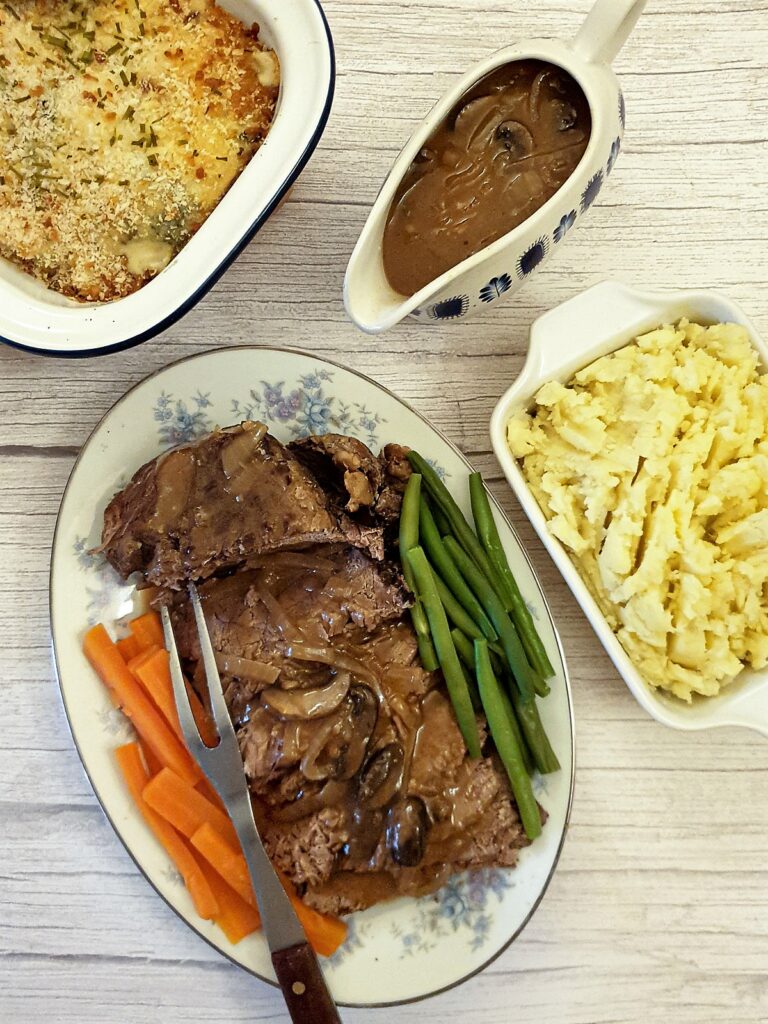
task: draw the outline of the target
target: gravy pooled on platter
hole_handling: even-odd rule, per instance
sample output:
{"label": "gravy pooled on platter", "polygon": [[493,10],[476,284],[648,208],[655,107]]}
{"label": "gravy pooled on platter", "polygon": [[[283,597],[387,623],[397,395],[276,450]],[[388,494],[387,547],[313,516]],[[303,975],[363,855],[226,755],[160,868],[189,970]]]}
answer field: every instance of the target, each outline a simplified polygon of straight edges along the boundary
{"label": "gravy pooled on platter", "polygon": [[404,295],[411,295],[453,267],[523,223],[560,189],[577,167],[589,142],[592,121],[587,100],[578,83],[563,69],[535,59],[504,65],[475,84],[460,100],[425,145],[404,176],[391,205],[384,234],[383,253],[385,272],[392,288]]}

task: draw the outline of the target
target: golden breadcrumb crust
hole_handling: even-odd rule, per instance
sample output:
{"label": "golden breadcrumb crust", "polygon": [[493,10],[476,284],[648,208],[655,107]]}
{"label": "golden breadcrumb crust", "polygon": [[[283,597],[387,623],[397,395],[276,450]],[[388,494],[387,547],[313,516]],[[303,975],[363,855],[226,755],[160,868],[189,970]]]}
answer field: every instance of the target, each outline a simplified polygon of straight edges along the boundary
{"label": "golden breadcrumb crust", "polygon": [[55,290],[81,300],[111,300],[133,292],[162,270],[206,219],[264,140],[273,119],[279,84],[278,58],[258,41],[258,27],[249,28],[209,0],[14,0],[0,4],[0,252]]}

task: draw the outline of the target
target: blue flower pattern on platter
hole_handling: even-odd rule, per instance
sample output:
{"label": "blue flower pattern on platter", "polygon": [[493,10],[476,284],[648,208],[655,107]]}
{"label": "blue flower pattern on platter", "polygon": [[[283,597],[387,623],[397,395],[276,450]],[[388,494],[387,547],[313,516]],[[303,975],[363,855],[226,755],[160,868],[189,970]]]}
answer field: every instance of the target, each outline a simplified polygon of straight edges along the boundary
{"label": "blue flower pattern on platter", "polygon": [[122,710],[113,705],[99,712],[98,717],[102,730],[115,742],[120,744],[128,742],[136,738],[136,734]]}
{"label": "blue flower pattern on platter", "polygon": [[[87,574],[91,583],[86,585],[86,606],[88,625],[94,625],[107,617],[119,592],[125,585],[108,563],[102,554],[95,551],[98,541],[90,542],[86,537],[80,536],[74,541],[73,550],[79,566]],[[115,491],[126,484],[124,480],[115,487]]]}
{"label": "blue flower pattern on platter", "polygon": [[209,396],[198,391],[188,404],[182,400],[174,400],[173,396],[162,392],[156,402],[153,412],[155,421],[159,423],[159,435],[161,443],[168,447],[193,441],[212,429],[212,425],[205,411],[211,404]]}
{"label": "blue flower pattern on platter", "polygon": [[435,460],[426,456],[426,461],[435,471],[443,482],[447,479],[447,474],[445,468]]}
{"label": "blue flower pattern on platter", "polygon": [[574,209],[568,213],[564,214],[554,231],[553,236],[555,244],[561,242],[570,229],[573,227],[577,218],[577,213]]}
{"label": "blue flower pattern on platter", "polygon": [[512,871],[501,869],[484,869],[455,876],[433,896],[425,897],[418,901],[415,919],[410,931],[404,931],[397,926],[392,929],[393,936],[401,941],[403,950],[401,959],[436,948],[444,937],[462,930],[468,931],[468,943],[473,952],[480,949],[490,940],[493,898],[501,902],[506,892],[515,886]]}
{"label": "blue flower pattern on platter", "polygon": [[373,448],[378,444],[378,431],[383,420],[361,403],[346,403],[326,393],[324,385],[333,381],[333,371],[321,370],[300,377],[295,387],[288,389],[285,381],[270,383],[262,380],[260,389],[251,389],[246,399],[231,401],[232,414],[235,419],[260,419],[268,423],[278,423],[291,428],[296,436],[325,433],[330,431],[348,433],[361,437]]}
{"label": "blue flower pattern on platter", "polygon": [[601,170],[598,170],[589,181],[582,194],[581,203],[581,210],[583,214],[591,207],[597,198],[603,186],[603,175]]}
{"label": "blue flower pattern on platter", "polygon": [[[322,370],[300,377],[292,387],[284,381],[265,382],[249,391],[247,398],[230,403],[234,419],[258,418],[287,427],[295,436],[331,430],[345,431],[366,440],[374,449],[382,443],[378,435],[385,419],[361,403],[346,403],[327,391],[334,378],[333,371]],[[417,900],[416,914],[405,931],[395,932],[402,945],[401,959],[409,958],[419,951],[437,948],[443,936],[461,931],[466,932],[468,945],[476,951],[490,941],[494,899],[500,901],[515,884],[510,870],[488,869],[456,876],[436,894]],[[153,410],[161,446],[170,446],[191,441],[214,428],[207,410],[213,405],[209,394],[199,392],[187,401],[161,391]],[[103,557],[93,550],[98,542],[79,535],[72,546],[79,569],[89,578],[86,588],[90,624],[114,615],[115,598],[123,584]],[[332,970],[376,937],[377,924],[354,916],[350,920],[349,939],[327,964]],[[123,742],[133,735],[133,729],[122,713],[111,707],[98,714],[100,725],[113,742]],[[181,885],[176,873],[169,865],[165,877],[169,884]],[[433,459],[428,460],[443,480],[447,477],[446,469]],[[510,284],[497,290],[500,295],[512,285],[510,275],[502,275],[496,282],[507,280]],[[448,302],[460,303],[464,313],[468,305],[467,295]],[[125,486],[126,479],[116,482],[115,489]],[[539,243],[547,254],[543,240]]]}
{"label": "blue flower pattern on platter", "polygon": [[621,138],[617,137],[613,143],[611,149],[607,164],[606,171],[607,175],[610,175],[621,150]]}
{"label": "blue flower pattern on platter", "polygon": [[456,319],[465,315],[469,306],[469,299],[467,295],[460,295],[436,303],[430,307],[428,311],[431,318],[438,320],[443,320]]}
{"label": "blue flower pattern on platter", "polygon": [[522,279],[528,276],[543,262],[547,255],[549,248],[549,242],[547,238],[541,237],[528,248],[519,259],[517,269],[518,276]]}
{"label": "blue flower pattern on platter", "polygon": [[509,274],[505,273],[497,277],[492,278],[480,291],[480,300],[485,303],[489,303],[510,289],[512,285],[512,279]]}
{"label": "blue flower pattern on platter", "polygon": [[73,546],[74,553],[80,567],[87,570],[99,571],[106,565],[106,561],[103,555],[95,550],[86,537],[80,536],[76,540]]}
{"label": "blue flower pattern on platter", "polygon": [[626,127],[626,106],[624,94],[621,90],[619,93],[619,117],[623,131]]}

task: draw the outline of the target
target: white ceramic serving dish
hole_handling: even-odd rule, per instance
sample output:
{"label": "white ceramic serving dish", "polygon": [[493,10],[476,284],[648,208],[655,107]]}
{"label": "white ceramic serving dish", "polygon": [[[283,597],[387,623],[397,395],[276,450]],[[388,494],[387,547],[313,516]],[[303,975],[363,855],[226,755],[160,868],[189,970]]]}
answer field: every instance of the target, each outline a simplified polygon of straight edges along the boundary
{"label": "white ceramic serving dish", "polygon": [[184,315],[209,290],[273,212],[301,172],[317,146],[329,116],[335,85],[335,64],[332,38],[319,0],[220,0],[221,5],[248,24],[259,23],[262,39],[276,51],[281,65],[281,86],[275,119],[265,142],[206,221],[168,266],[156,277],[132,295],[107,303],[80,303],[52,291],[8,260],[0,258],[0,340],[24,349],[59,356],[103,354],[134,345],[159,333]]}
{"label": "white ceramic serving dish", "polygon": [[[528,40],[496,51],[455,82],[423,120],[397,158],[377,198],[350,259],[344,286],[344,301],[348,315],[364,332],[375,333],[387,330],[410,314],[425,323],[455,322],[515,293],[557,250],[590,209],[612,169],[620,152],[625,126],[624,97],[610,66],[641,14],[646,0],[598,0],[573,42],[541,39]],[[558,66],[569,72],[584,90],[592,114],[592,134],[582,161],[564,186],[524,223],[409,297],[402,296],[390,287],[383,267],[382,240],[391,203],[403,176],[432,133],[459,100],[480,79],[505,64],[533,58]]]}
{"label": "white ceramic serving dish", "polygon": [[[267,981],[275,979],[264,936],[255,934],[234,947],[215,925],[198,919],[183,885],[132,804],[114,763],[113,749],[130,736],[130,729],[81,653],[81,638],[90,624],[102,620],[110,629],[134,607],[134,587],[123,584],[102,558],[89,552],[99,544],[104,506],[139,466],[170,446],[196,438],[214,427],[251,417],[263,420],[282,441],[310,433],[339,431],[357,436],[377,451],[390,440],[408,443],[432,461],[468,514],[468,463],[454,446],[417,413],[380,385],[350,370],[305,353],[256,347],[238,347],[201,354],[167,367],[130,390],[101,421],[82,450],[65,491],[56,528],[51,565],[51,625],[59,684],[74,740],[97,797],[119,837],[154,888],[186,923],[232,961]],[[349,940],[323,967],[335,999],[344,1004],[387,1005],[420,999],[465,981],[497,957],[521,931],[542,899],[556,866],[568,824],[574,781],[573,720],[566,664],[549,609],[531,566],[509,523],[496,506],[494,512],[504,547],[556,671],[550,695],[539,704],[543,720],[563,770],[535,781],[536,796],[549,814],[541,837],[521,854],[518,867],[456,876],[433,897],[400,900],[351,916]]]}
{"label": "white ceramic serving dish", "polygon": [[683,317],[703,323],[734,322],[746,326],[764,367],[768,370],[768,347],[741,308],[717,292],[697,291],[644,293],[615,282],[603,282],[540,317],[531,328],[529,353],[522,373],[496,406],[491,422],[491,437],[495,455],[525,512],[583,610],[621,676],[640,705],[661,723],[683,731],[735,725],[745,726],[768,736],[768,670],[744,673],[717,697],[697,698],[691,706],[647,685],[625,652],[587,588],[565,548],[548,530],[546,520],[506,442],[506,426],[513,413],[528,408],[540,387],[549,380],[567,381],[580,369],[629,342],[640,333]]}

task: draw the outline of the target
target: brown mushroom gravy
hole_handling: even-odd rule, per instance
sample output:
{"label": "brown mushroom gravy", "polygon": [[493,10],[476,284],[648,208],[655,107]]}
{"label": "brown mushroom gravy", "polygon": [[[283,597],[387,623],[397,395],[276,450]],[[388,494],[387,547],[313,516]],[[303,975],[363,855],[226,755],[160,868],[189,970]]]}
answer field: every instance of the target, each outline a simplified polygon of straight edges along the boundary
{"label": "brown mushroom gravy", "polygon": [[[230,710],[240,743],[262,833],[271,856],[300,889],[305,900],[319,909],[345,912],[394,895],[428,893],[465,865],[512,862],[524,840],[505,779],[492,758],[469,760],[448,698],[437,675],[428,673],[419,665],[414,635],[401,610],[399,582],[361,553],[352,554],[345,545],[325,545],[305,551],[263,555],[251,569],[201,584],[200,591]],[[202,673],[184,604],[174,615],[178,641],[193,680]]]}
{"label": "brown mushroom gravy", "polygon": [[503,66],[476,83],[461,99],[424,146],[404,176],[389,210],[383,241],[384,268],[391,287],[403,295],[411,295],[453,267],[522,224],[561,188],[577,167],[587,147],[591,132],[591,116],[588,102],[578,83],[563,69],[537,60],[525,60]]}

